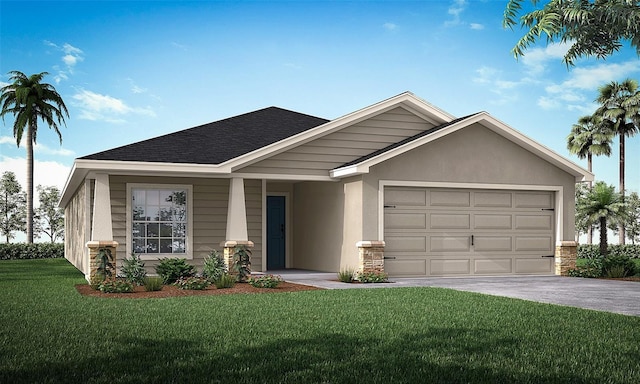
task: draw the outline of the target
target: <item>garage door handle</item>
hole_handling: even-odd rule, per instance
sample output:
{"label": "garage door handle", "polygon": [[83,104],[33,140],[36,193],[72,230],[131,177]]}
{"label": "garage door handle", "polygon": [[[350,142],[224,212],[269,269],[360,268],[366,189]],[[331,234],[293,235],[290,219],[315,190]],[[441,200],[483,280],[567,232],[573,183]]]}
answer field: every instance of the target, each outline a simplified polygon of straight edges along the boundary
{"label": "garage door handle", "polygon": [[396,208],[396,206],[394,205],[384,205],[384,208]]}
{"label": "garage door handle", "polygon": [[552,258],[556,256],[554,255],[544,255],[540,257],[544,258]]}
{"label": "garage door handle", "polygon": [[383,259],[396,259],[396,257],[388,256],[384,256]]}
{"label": "garage door handle", "polygon": [[471,235],[471,245],[474,246],[474,235]]}

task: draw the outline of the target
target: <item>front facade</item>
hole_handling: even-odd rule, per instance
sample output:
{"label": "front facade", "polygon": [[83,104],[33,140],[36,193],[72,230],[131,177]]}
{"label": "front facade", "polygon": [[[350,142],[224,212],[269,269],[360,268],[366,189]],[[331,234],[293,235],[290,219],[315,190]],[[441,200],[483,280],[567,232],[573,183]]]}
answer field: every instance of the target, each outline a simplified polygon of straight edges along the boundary
{"label": "front facade", "polygon": [[[376,254],[375,269],[383,269],[392,276],[434,276],[556,273],[557,254],[574,240],[574,183],[593,179],[593,175],[483,112],[457,119],[407,92],[344,116],[330,121],[275,108],[269,108],[77,159],[62,195],[66,216],[66,257],[86,275],[90,274],[90,247],[116,242],[116,259],[139,253],[151,271],[157,260],[164,257],[184,257],[198,267],[213,249],[221,250],[241,243],[252,247],[252,270],[269,271],[291,268],[335,272],[345,268],[364,268],[362,255]],[[163,147],[173,148],[162,156],[154,155]]]}

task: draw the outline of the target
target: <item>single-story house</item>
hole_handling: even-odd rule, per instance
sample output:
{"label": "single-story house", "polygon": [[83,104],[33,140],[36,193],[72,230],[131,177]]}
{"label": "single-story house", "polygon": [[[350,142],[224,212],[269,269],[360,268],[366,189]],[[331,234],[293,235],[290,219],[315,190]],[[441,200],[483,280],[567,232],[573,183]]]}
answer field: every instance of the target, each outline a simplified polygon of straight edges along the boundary
{"label": "single-story house", "polygon": [[92,249],[112,245],[118,261],[134,253],[141,255],[150,271],[160,257],[182,257],[198,267],[213,249],[231,251],[238,245],[252,247],[252,271],[271,271],[289,268],[335,272],[348,268],[384,270],[391,276],[554,274],[575,255],[574,183],[594,180],[591,173],[483,111],[457,118],[408,92],[406,92],[332,120],[328,120],[276,107],[271,107],[77,158],[63,190],[60,205],[65,208],[65,256],[88,277]]}

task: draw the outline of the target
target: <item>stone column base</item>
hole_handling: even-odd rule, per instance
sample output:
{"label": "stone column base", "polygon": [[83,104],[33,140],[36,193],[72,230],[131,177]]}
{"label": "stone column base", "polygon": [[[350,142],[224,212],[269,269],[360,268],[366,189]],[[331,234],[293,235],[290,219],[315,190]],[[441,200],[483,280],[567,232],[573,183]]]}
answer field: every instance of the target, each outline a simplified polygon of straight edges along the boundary
{"label": "stone column base", "polygon": [[358,272],[384,272],[384,253],[385,241],[360,241],[356,243],[359,250],[359,261]]}
{"label": "stone column base", "polygon": [[555,275],[567,276],[570,269],[576,269],[577,249],[578,243],[575,241],[561,241],[559,245],[556,246],[555,255]]}
{"label": "stone column base", "polygon": [[[237,247],[242,246],[249,248],[253,248],[255,244],[251,241],[225,241],[220,244],[223,248],[223,259],[226,267],[229,274],[234,275],[238,274],[233,269],[233,260]],[[250,263],[249,265],[249,271],[250,269]]]}
{"label": "stone column base", "polygon": [[[103,279],[110,276],[115,277],[117,272],[116,263],[116,254],[118,242],[114,241],[90,241],[85,244],[89,249],[89,260],[90,270],[88,278],[90,282],[97,278]],[[102,262],[101,257],[102,251],[107,256],[106,263],[106,273],[98,271],[100,270]]]}

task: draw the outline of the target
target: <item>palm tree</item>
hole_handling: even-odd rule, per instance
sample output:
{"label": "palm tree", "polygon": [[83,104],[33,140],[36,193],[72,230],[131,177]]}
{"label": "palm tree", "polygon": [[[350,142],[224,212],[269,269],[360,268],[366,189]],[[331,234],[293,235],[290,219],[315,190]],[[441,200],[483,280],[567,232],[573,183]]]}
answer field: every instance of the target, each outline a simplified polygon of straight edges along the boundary
{"label": "palm tree", "polygon": [[36,142],[38,118],[40,119],[56,132],[62,144],[62,137],[58,124],[66,124],[64,117],[69,117],[68,111],[61,97],[52,85],[40,82],[49,73],[45,72],[28,76],[18,71],[9,71],[11,84],[0,88],[0,100],[1,110],[0,115],[4,120],[5,114],[12,114],[15,119],[13,127],[13,133],[18,146],[26,129],[26,139],[27,179],[26,183],[27,201],[27,243],[33,243],[33,168],[34,164],[33,155],[33,146]]}
{"label": "palm tree", "polygon": [[599,223],[600,239],[600,254],[605,257],[608,253],[607,224],[608,220],[614,223],[618,223],[624,220],[626,213],[625,204],[620,193],[615,192],[615,187],[607,185],[605,182],[599,181],[593,187],[586,195],[583,199],[579,201],[576,208],[585,217],[588,224],[592,224]]}
{"label": "palm tree", "polygon": [[[625,137],[631,137],[638,133],[640,122],[640,92],[638,89],[638,81],[631,79],[626,79],[622,83],[612,82],[599,88],[599,95],[596,101],[601,105],[598,109],[595,114],[611,122],[613,130],[619,137],[619,150],[620,154],[619,177],[619,190],[624,200],[625,188]],[[625,244],[625,231],[624,224],[620,224],[619,228],[620,244]]]}
{"label": "palm tree", "polygon": [[[588,170],[592,173],[592,156],[604,155],[611,156],[611,142],[615,134],[612,130],[609,120],[604,120],[598,115],[591,116],[584,116],[579,119],[577,124],[573,125],[570,133],[567,138],[567,147],[571,154],[575,154],[581,159],[587,158]],[[588,244],[592,244],[593,227],[589,226],[587,233],[588,237],[587,240]],[[591,182],[589,182],[589,188],[591,188]]]}

